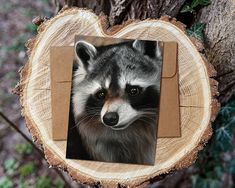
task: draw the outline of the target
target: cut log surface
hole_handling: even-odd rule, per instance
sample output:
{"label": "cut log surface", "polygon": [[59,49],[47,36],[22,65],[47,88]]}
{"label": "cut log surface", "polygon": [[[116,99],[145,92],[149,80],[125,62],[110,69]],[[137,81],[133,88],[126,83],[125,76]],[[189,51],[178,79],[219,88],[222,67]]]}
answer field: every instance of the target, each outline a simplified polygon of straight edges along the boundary
{"label": "cut log surface", "polygon": [[[219,105],[214,97],[217,95],[217,82],[211,78],[216,74],[214,69],[198,51],[202,48],[200,43],[187,37],[184,26],[175,20],[168,17],[163,17],[158,20],[149,19],[142,21],[130,21],[120,26],[116,26],[108,30],[106,17],[102,16],[99,17],[90,11],[77,8],[63,9],[57,16],[41,24],[38,30],[38,34],[36,38],[29,41],[27,45],[28,49],[29,58],[28,62],[21,71],[20,90],[20,97],[22,108],[22,115],[25,117],[27,126],[32,135],[34,141],[42,145],[47,160],[50,165],[60,168],[66,171],[78,182],[90,184],[100,184],[106,187],[114,187],[120,185],[133,187],[144,186],[157,179],[162,175],[175,170],[187,167],[195,161],[198,152],[208,140],[212,134],[211,127],[211,123],[215,118]],[[73,45],[75,35],[87,35],[111,37],[134,39],[138,38],[147,40],[174,41],[178,42],[179,51],[178,52],[180,96],[181,126],[181,138],[159,138],[157,142],[156,161],[154,166],[121,164],[69,159],[65,159],[66,147],[66,141],[53,141],[51,133],[52,124],[51,113],[50,67],[49,54],[49,50],[51,46],[64,46]]]}

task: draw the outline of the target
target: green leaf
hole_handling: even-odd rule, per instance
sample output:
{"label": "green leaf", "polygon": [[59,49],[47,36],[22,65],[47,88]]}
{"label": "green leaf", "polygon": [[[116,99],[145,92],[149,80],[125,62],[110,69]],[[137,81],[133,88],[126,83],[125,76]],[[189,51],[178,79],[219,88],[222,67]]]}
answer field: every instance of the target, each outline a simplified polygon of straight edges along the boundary
{"label": "green leaf", "polygon": [[214,171],[214,176],[215,174],[214,178],[217,179],[221,177],[222,177],[224,171],[223,170],[222,166],[215,166]]}
{"label": "green leaf", "polygon": [[189,3],[186,3],[182,8],[180,12],[183,13],[189,12],[192,13],[194,12],[194,10]]}
{"label": "green leaf", "polygon": [[192,25],[190,29],[187,30],[187,34],[190,36],[194,37],[202,41],[203,41],[203,32],[205,28],[206,24],[204,23],[196,23]]}
{"label": "green leaf", "polygon": [[48,4],[49,4],[49,0],[42,0],[43,3]]}
{"label": "green leaf", "polygon": [[230,129],[229,130],[229,126],[222,126],[222,127],[216,130],[216,135],[215,135],[217,140],[220,141],[222,141],[227,140],[232,141],[232,133]]}
{"label": "green leaf", "polygon": [[37,32],[37,28],[39,28],[35,25],[36,24],[30,23],[26,25],[26,30],[34,34],[38,33]]}
{"label": "green leaf", "polygon": [[180,12],[183,13],[184,13],[188,12],[193,13],[195,12],[195,8],[199,6],[199,5],[201,6],[205,6],[210,4],[210,0],[193,0],[186,2],[183,6]]}
{"label": "green leaf", "polygon": [[209,178],[205,178],[201,177],[198,175],[194,175],[192,176],[191,177],[192,183],[192,187],[195,188],[219,188],[221,186],[221,182],[217,179]]}
{"label": "green leaf", "polygon": [[207,185],[208,184],[207,188],[220,188],[221,186],[221,181],[220,181],[217,179],[208,179]]}
{"label": "green leaf", "polygon": [[193,9],[200,5],[202,6],[206,6],[210,4],[210,0],[193,0],[191,4],[191,8]]}
{"label": "green leaf", "polygon": [[24,165],[19,168],[20,176],[25,177],[33,173],[34,171],[35,173],[35,168],[36,170],[34,163],[32,162],[30,162]]}
{"label": "green leaf", "polygon": [[19,163],[13,158],[5,160],[3,165],[5,170],[6,170],[6,174],[11,175],[13,175],[15,171],[15,168],[16,170],[19,166]]}
{"label": "green leaf", "polygon": [[13,183],[8,177],[4,176],[0,178],[0,188],[12,188],[13,187]]}
{"label": "green leaf", "polygon": [[235,158],[232,159],[232,161],[231,159],[227,165],[227,167],[228,173],[233,174],[235,174]]}
{"label": "green leaf", "polygon": [[57,179],[55,183],[56,188],[64,188],[65,184],[65,182],[60,179]]}
{"label": "green leaf", "polygon": [[11,45],[6,47],[6,50],[9,51],[14,51],[16,52],[25,51],[26,47],[25,49],[25,44],[28,38],[29,37],[25,34],[22,34],[24,35],[20,35],[19,37],[14,38],[14,40],[13,40]]}
{"label": "green leaf", "polygon": [[215,131],[215,133],[214,138],[215,136],[215,141],[213,145],[213,149],[217,150],[221,152],[225,152],[229,151],[232,147],[233,135],[233,133],[230,126],[223,126],[219,128]]}
{"label": "green leaf", "polygon": [[18,153],[22,155],[27,155],[32,154],[33,148],[31,144],[27,143],[19,143],[21,144],[17,144],[15,148]]}
{"label": "green leaf", "polygon": [[231,116],[232,118],[233,113],[235,113],[235,107],[229,104],[230,105],[227,105],[221,108],[220,113],[219,111],[219,115],[221,119],[221,120],[226,121],[230,120]]}
{"label": "green leaf", "polygon": [[196,188],[197,180],[198,182],[199,175],[192,175],[191,178],[192,184],[192,188]]}
{"label": "green leaf", "polygon": [[202,178],[198,175],[193,175],[192,177],[191,175],[192,184],[192,188],[207,188],[207,180]]}
{"label": "green leaf", "polygon": [[233,130],[235,127],[235,117],[232,117],[228,123],[228,125],[230,125]]}
{"label": "green leaf", "polygon": [[29,187],[27,181],[23,180],[25,179],[21,177],[20,178],[19,188],[28,188]]}
{"label": "green leaf", "polygon": [[51,188],[52,186],[52,182],[50,177],[42,176],[41,178],[40,176],[36,183],[36,188]]}
{"label": "green leaf", "polygon": [[7,170],[12,169],[13,168],[16,161],[14,160],[16,159],[10,158],[12,159],[8,159],[4,161],[4,169]]}

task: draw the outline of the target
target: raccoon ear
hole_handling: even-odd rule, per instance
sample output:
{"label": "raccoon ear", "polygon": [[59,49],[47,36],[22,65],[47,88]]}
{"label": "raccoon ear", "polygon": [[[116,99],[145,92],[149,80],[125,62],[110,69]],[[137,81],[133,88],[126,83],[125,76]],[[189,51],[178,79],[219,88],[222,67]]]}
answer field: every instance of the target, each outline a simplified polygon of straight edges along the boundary
{"label": "raccoon ear", "polygon": [[132,42],[132,47],[140,52],[144,54],[145,52],[145,44],[144,43],[146,42],[138,40],[134,40],[133,44]]}
{"label": "raccoon ear", "polygon": [[91,44],[85,41],[81,41],[83,40],[76,42],[75,47],[75,51],[76,57],[79,61],[79,62],[83,68],[85,68],[87,71],[91,63],[92,60],[92,58],[93,60],[97,53],[96,47]]}
{"label": "raccoon ear", "polygon": [[150,57],[151,58],[156,58],[161,59],[162,57],[161,49],[160,44],[162,42],[156,41],[147,41],[139,40],[135,40],[132,45],[132,47],[140,52],[144,55],[146,55]]}

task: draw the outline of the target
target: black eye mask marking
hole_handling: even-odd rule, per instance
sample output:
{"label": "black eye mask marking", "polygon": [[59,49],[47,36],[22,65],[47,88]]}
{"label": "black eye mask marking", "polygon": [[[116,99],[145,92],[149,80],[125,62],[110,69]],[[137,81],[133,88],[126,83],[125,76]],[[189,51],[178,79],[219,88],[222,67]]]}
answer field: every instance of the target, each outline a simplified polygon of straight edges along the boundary
{"label": "black eye mask marking", "polygon": [[[152,86],[148,86],[144,91],[141,87],[138,88],[141,88],[141,92],[136,96],[133,97],[129,95],[127,95],[127,99],[128,99],[131,105],[134,109],[139,110],[146,108],[155,108],[157,107],[159,103],[158,100],[159,96],[159,92]],[[129,88],[134,86],[127,85],[126,88],[127,91],[128,89]]]}
{"label": "black eye mask marking", "polygon": [[143,89],[140,87],[141,86],[127,84],[125,90],[125,91],[129,97],[137,97],[141,94]]}
{"label": "black eye mask marking", "polygon": [[98,90],[95,94],[94,96],[97,100],[101,101],[105,99],[107,92],[106,90],[102,88],[103,89]]}
{"label": "black eye mask marking", "polygon": [[86,103],[85,107],[85,111],[87,115],[96,116],[100,116],[101,111],[104,104],[104,100],[100,100],[95,97],[94,95],[90,95]]}

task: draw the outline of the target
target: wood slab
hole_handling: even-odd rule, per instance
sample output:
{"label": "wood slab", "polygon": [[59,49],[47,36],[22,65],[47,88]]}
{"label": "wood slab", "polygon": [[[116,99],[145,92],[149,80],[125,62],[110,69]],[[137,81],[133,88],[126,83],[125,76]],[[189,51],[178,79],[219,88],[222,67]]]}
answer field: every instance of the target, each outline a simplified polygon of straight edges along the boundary
{"label": "wood slab", "polygon": [[[67,171],[72,177],[76,181],[93,185],[100,184],[105,187],[114,187],[120,185],[134,187],[142,187],[155,180],[159,179],[162,175],[178,169],[187,167],[194,163],[198,152],[208,140],[212,134],[211,127],[211,123],[215,118],[220,105],[214,97],[218,94],[217,89],[217,83],[212,77],[216,75],[214,68],[208,63],[203,55],[198,51],[202,51],[203,47],[200,42],[193,38],[189,38],[186,34],[184,25],[168,17],[163,17],[158,20],[149,19],[142,21],[130,21],[120,26],[115,26],[107,30],[107,21],[105,16],[97,16],[92,11],[76,8],[62,10],[57,16],[41,24],[38,30],[38,35],[27,43],[29,60],[20,73],[21,77],[18,89],[20,92],[20,99],[22,107],[22,115],[25,117],[27,126],[32,135],[34,141],[42,145],[47,160],[50,165]],[[78,160],[65,159],[66,141],[53,141],[51,133],[52,124],[51,121],[51,104],[49,48],[52,46],[64,46],[73,45],[75,35],[87,35],[135,39],[167,41],[177,41],[179,50],[178,52],[180,96],[181,126],[182,137],[178,138],[159,138],[157,142],[156,160],[157,164],[153,166],[135,165]]]}

